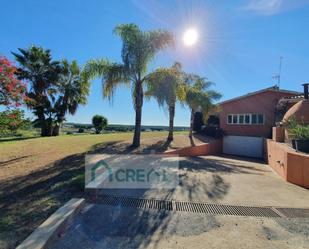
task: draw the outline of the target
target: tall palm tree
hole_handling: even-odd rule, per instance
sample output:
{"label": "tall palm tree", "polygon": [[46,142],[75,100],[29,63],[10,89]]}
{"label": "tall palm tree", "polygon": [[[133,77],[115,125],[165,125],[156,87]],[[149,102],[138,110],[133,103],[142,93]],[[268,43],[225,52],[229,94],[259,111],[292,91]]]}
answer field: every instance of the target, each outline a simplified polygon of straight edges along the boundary
{"label": "tall palm tree", "polygon": [[191,112],[190,123],[190,127],[189,136],[192,137],[193,131],[193,125],[195,112],[199,109],[203,112],[204,116],[215,106],[213,102],[216,100],[220,99],[222,95],[216,91],[208,89],[214,84],[205,78],[195,75],[185,75],[186,89],[186,93],[185,102],[189,107]]}
{"label": "tall palm tree", "polygon": [[121,83],[131,85],[132,89],[132,95],[134,100],[135,116],[135,127],[133,141],[132,145],[136,147],[140,145],[141,122],[144,91],[143,86],[148,76],[147,73],[147,66],[159,51],[169,46],[173,45],[174,40],[170,32],[162,30],[146,31],[141,31],[137,25],[132,24],[117,25],[114,31],[122,39],[122,50],[121,55],[122,59],[122,63],[113,63],[106,59],[92,60],[87,63],[85,67],[85,73],[91,78],[102,77],[103,85],[103,97],[112,98],[115,88]]}
{"label": "tall palm tree", "polygon": [[172,142],[173,138],[174,123],[176,100],[185,101],[185,90],[184,83],[182,79],[181,64],[177,62],[170,68],[160,68],[156,70],[148,76],[146,81],[147,83],[147,90],[145,94],[147,98],[153,97],[156,99],[160,107],[167,108],[169,113],[169,132],[167,140]]}
{"label": "tall palm tree", "polygon": [[59,62],[52,60],[50,50],[39,47],[33,46],[28,49],[18,49],[20,53],[12,53],[15,57],[20,66],[17,73],[19,79],[29,81],[30,88],[28,89],[27,96],[31,101],[27,101],[27,106],[32,109],[34,114],[38,118],[34,121],[41,129],[41,136],[48,136],[50,132],[49,131],[49,126],[45,116],[46,114],[46,110],[50,105],[50,96],[55,92],[55,88],[59,79],[61,72],[61,66]]}
{"label": "tall palm tree", "polygon": [[55,102],[53,107],[55,114],[55,126],[54,124],[52,135],[56,136],[59,135],[60,126],[65,120],[65,115],[68,113],[72,115],[76,113],[77,109],[80,104],[85,105],[87,102],[87,97],[89,93],[89,89],[90,83],[85,76],[81,71],[76,60],[70,63],[66,60],[62,60],[62,75],[59,81],[58,96]]}

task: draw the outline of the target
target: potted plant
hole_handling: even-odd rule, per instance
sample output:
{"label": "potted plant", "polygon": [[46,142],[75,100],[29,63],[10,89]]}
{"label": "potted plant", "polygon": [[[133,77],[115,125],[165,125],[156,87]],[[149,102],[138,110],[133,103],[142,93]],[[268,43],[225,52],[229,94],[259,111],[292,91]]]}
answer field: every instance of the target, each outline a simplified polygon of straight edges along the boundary
{"label": "potted plant", "polygon": [[309,125],[302,124],[296,123],[298,122],[294,119],[290,119],[288,123],[288,128],[289,135],[292,139],[291,138],[292,144],[292,146],[295,150],[307,153],[309,153]]}

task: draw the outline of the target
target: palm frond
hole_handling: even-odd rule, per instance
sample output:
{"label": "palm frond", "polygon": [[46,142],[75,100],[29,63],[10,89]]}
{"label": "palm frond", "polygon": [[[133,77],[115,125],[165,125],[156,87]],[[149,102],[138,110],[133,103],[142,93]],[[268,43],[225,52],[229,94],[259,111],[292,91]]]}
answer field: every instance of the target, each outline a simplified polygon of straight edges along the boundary
{"label": "palm frond", "polygon": [[147,65],[154,57],[159,51],[165,48],[174,44],[174,39],[171,33],[167,31],[162,30],[148,31],[141,31],[137,25],[133,24],[123,24],[115,27],[114,32],[121,37],[123,43],[121,55],[122,55],[123,64],[127,72],[131,74],[131,79],[142,80],[147,70]]}
{"label": "palm frond", "polygon": [[185,92],[182,86],[183,84],[181,76],[181,71],[180,73],[181,68],[180,64],[176,64],[170,68],[159,68],[153,72],[145,76],[145,80],[147,87],[146,96],[149,100],[150,95],[156,99],[160,107],[164,107],[175,106],[176,101],[179,100],[181,101],[185,96]]}
{"label": "palm frond", "polygon": [[124,65],[115,63],[110,63],[105,69],[102,80],[103,88],[103,97],[107,98],[110,100],[113,98],[114,92],[116,88],[119,84],[129,84],[129,77],[127,74],[126,67],[125,69]]}
{"label": "palm frond", "polygon": [[102,78],[105,73],[107,68],[111,63],[106,59],[97,59],[93,60],[89,60],[86,64],[83,69],[83,75],[90,80],[97,78]]}

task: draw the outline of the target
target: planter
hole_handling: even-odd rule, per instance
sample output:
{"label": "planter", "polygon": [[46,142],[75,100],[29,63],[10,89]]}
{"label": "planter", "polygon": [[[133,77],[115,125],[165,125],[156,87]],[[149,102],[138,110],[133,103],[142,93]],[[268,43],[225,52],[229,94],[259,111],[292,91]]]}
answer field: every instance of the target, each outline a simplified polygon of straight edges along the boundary
{"label": "planter", "polygon": [[293,149],[294,149],[301,152],[309,153],[309,140],[301,140],[293,139],[292,141],[292,145]]}

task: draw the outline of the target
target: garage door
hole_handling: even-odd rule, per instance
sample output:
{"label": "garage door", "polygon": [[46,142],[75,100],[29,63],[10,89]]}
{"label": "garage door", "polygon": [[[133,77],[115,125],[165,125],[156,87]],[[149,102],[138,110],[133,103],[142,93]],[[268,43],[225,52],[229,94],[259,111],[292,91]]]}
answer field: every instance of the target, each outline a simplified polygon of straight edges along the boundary
{"label": "garage door", "polygon": [[223,139],[223,153],[233,155],[243,156],[250,157],[261,158],[263,157],[264,145],[263,138],[261,137],[238,136],[225,136]]}

